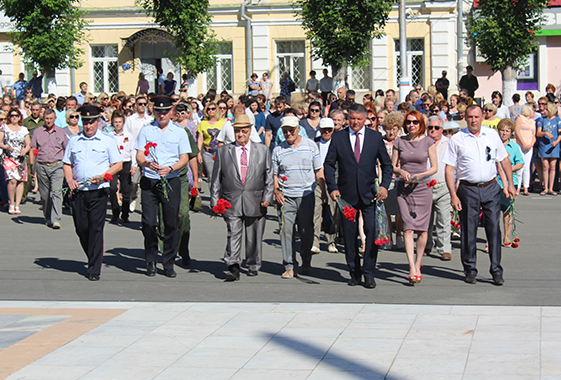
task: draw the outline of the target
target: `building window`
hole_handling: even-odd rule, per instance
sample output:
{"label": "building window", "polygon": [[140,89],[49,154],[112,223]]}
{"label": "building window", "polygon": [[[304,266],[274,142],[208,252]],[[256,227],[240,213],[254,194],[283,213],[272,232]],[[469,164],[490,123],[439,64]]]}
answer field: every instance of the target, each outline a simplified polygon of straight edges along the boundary
{"label": "building window", "polygon": [[119,91],[118,58],[118,45],[95,45],[91,47],[93,82],[93,91],[96,93],[106,92],[107,93],[114,93]]}
{"label": "building window", "polygon": [[218,45],[218,50],[216,66],[208,71],[206,77],[206,81],[207,89],[216,89],[218,93],[225,90],[232,92],[232,73],[233,51],[232,42],[223,42]]}
{"label": "building window", "polygon": [[[423,85],[423,72],[424,50],[424,39],[407,39],[407,66],[410,70],[409,76],[410,78],[411,88],[418,84]],[[397,88],[399,88],[399,82],[401,75],[400,40],[395,38],[394,43],[395,48],[394,59],[394,63],[396,78],[395,76],[394,82]]]}
{"label": "building window", "polygon": [[518,70],[517,75],[517,91],[538,91],[538,54],[530,54],[527,59],[526,64]]}
{"label": "building window", "polygon": [[297,40],[295,41],[276,41],[276,59],[278,72],[277,73],[277,78],[282,79],[283,73],[288,73],[290,77],[294,82],[297,89],[301,89],[305,88],[305,80],[306,76],[305,65],[305,40]]}
{"label": "building window", "polygon": [[371,69],[370,65],[365,67],[359,67],[353,68],[348,70],[348,82],[353,90],[359,90],[357,91],[366,90],[370,91],[371,81]]}

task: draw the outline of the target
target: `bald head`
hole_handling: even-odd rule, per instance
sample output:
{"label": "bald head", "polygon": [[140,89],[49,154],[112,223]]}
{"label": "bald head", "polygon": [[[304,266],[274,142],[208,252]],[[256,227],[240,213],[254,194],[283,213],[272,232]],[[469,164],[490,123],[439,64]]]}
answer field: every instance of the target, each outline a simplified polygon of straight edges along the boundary
{"label": "bald head", "polygon": [[339,99],[345,99],[347,90],[343,87],[342,87],[337,90],[337,95]]}

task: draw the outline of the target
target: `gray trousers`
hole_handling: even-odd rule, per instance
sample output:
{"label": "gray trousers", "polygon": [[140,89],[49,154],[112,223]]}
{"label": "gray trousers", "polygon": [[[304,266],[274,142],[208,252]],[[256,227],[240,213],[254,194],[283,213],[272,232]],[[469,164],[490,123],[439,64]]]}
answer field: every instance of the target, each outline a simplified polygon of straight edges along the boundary
{"label": "gray trousers", "polygon": [[297,266],[295,237],[296,225],[298,225],[298,231],[300,238],[300,253],[303,261],[311,262],[311,250],[313,239],[313,216],[315,199],[313,193],[303,197],[284,197],[284,205],[279,210],[279,216],[282,220],[282,229],[280,237],[283,257],[283,264],[286,270],[292,270]]}
{"label": "gray trousers", "polygon": [[[318,247],[320,246],[320,239],[322,223],[322,216],[323,206],[321,198],[321,190],[320,186],[316,186],[315,192],[315,196],[314,219],[313,218],[314,226],[314,233],[313,246]],[[332,215],[335,215],[337,204],[328,196],[328,204],[330,208]],[[325,234],[326,239],[328,245],[334,243],[335,243],[336,234]]]}
{"label": "gray trousers", "polygon": [[142,177],[142,168],[138,167],[135,173],[136,174],[131,177],[131,189],[130,200],[131,202],[137,199],[138,195],[138,189],[140,181]]}
{"label": "gray trousers", "polygon": [[433,249],[433,228],[436,235],[436,239],[434,245],[438,254],[451,253],[451,209],[450,202],[451,200],[449,191],[446,185],[431,190],[433,191],[433,201],[432,210],[428,232],[428,237],[426,247],[427,251]]}
{"label": "gray trousers", "polygon": [[485,220],[485,229],[489,250],[489,255],[491,263],[489,272],[493,275],[503,275],[503,269],[500,264],[501,258],[500,205],[500,195],[501,189],[496,181],[485,187],[481,187],[471,186],[460,183],[457,193],[462,205],[462,209],[459,213],[461,228],[461,258],[465,275],[477,274],[476,263],[476,251],[477,235],[479,223],[479,208],[481,205]]}
{"label": "gray trousers", "polygon": [[56,165],[50,166],[36,162],[36,170],[39,192],[41,197],[41,201],[43,209],[43,213],[47,223],[60,223],[62,212],[62,193],[59,191],[54,191],[62,189],[64,176],[63,167],[63,163],[59,161]]}
{"label": "gray trousers", "polygon": [[213,170],[214,164],[214,154],[208,152],[203,150],[202,153],[203,163],[207,176],[209,184],[210,184],[212,177]]}
{"label": "gray trousers", "polygon": [[266,218],[263,216],[258,217],[236,216],[231,217],[224,217],[227,227],[228,232],[226,249],[224,255],[224,261],[228,266],[236,264],[241,266],[242,260],[241,253],[243,232],[245,228],[246,265],[249,270],[256,271],[260,269],[262,262],[262,240],[265,227]]}

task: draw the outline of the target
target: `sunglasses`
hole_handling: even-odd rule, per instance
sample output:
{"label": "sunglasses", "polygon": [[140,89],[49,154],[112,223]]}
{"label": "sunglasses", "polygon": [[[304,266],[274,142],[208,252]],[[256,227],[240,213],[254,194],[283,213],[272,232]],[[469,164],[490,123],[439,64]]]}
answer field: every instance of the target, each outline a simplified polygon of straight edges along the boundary
{"label": "sunglasses", "polygon": [[148,104],[145,102],[141,102],[143,103],[137,103],[137,106],[145,106]]}
{"label": "sunglasses", "polygon": [[220,110],[227,110],[227,107],[219,107]]}
{"label": "sunglasses", "polygon": [[484,112],[493,112],[493,110],[491,109],[485,109]]}
{"label": "sunglasses", "polygon": [[284,129],[282,130],[284,135],[290,134],[294,134],[296,129],[297,128],[293,128],[289,129]]}
{"label": "sunglasses", "polygon": [[430,125],[426,128],[429,130],[433,130],[433,129],[438,131],[439,130],[442,128],[439,126],[430,126]]}
{"label": "sunglasses", "polygon": [[543,106],[547,105],[547,103],[539,102],[538,105],[542,105]]}
{"label": "sunglasses", "polygon": [[79,115],[72,115],[68,117],[70,118],[68,119],[79,119]]}
{"label": "sunglasses", "polygon": [[11,118],[12,117],[20,117],[20,115],[18,114],[12,114],[8,116]]}
{"label": "sunglasses", "polygon": [[102,101],[109,100],[109,98],[107,97],[105,97],[101,99]]}
{"label": "sunglasses", "polygon": [[216,107],[210,107],[209,106],[208,111],[215,111],[216,109]]}
{"label": "sunglasses", "polygon": [[491,156],[491,149],[490,147],[486,147],[485,154],[487,155],[486,160],[489,161],[490,161],[492,157]]}
{"label": "sunglasses", "polygon": [[6,121],[6,118],[0,118],[0,121]]}
{"label": "sunglasses", "polygon": [[310,112],[320,112],[320,109],[311,109]]}
{"label": "sunglasses", "polygon": [[419,125],[420,121],[419,123],[419,120],[406,120],[405,123],[405,125],[409,125],[411,124],[415,125]]}

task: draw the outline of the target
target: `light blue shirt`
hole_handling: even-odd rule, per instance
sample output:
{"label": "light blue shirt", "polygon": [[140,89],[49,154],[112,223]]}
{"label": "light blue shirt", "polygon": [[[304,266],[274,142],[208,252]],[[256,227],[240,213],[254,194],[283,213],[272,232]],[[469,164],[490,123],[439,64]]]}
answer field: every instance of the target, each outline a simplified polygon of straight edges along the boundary
{"label": "light blue shirt", "polygon": [[[73,179],[79,183],[83,181],[90,180],[94,177],[102,175],[109,169],[110,165],[123,161],[116,142],[113,138],[102,133],[98,130],[95,135],[90,138],[86,137],[83,132],[79,133],[76,137],[69,140],[63,159],[63,163],[72,165]],[[110,182],[103,182],[98,185],[87,184],[80,187],[80,190],[94,190],[102,188],[109,188]]]}
{"label": "light blue shirt", "polygon": [[[144,153],[146,144],[150,142],[158,144],[155,148],[151,148],[151,151],[154,152],[160,167],[170,166],[178,162],[181,154],[186,154],[191,153],[191,148],[188,137],[184,128],[178,126],[170,121],[163,133],[155,119],[153,122],[142,127],[135,144],[135,149]],[[144,166],[143,173],[147,178],[154,179],[159,179],[160,175],[156,172]],[[180,176],[177,170],[165,176],[168,178],[172,178]],[[150,161],[154,161],[150,154],[146,158]]]}
{"label": "light blue shirt", "polygon": [[77,100],[77,104],[79,105],[83,105],[85,100],[85,95],[81,95],[83,94],[80,92],[74,95],[75,96]]}
{"label": "light blue shirt", "polygon": [[[278,175],[282,193],[286,196],[291,197],[303,197],[313,192],[315,188],[316,180],[315,170],[323,168],[317,143],[312,140],[307,138],[302,138],[302,141],[294,148],[285,141],[274,148],[272,155],[273,173]],[[286,176],[286,181],[281,178]]]}

